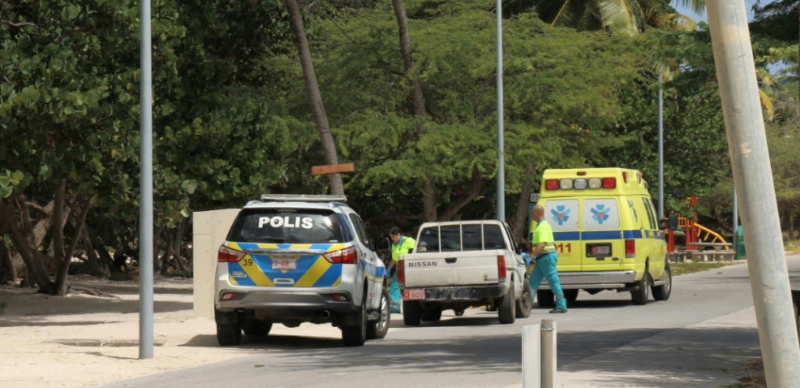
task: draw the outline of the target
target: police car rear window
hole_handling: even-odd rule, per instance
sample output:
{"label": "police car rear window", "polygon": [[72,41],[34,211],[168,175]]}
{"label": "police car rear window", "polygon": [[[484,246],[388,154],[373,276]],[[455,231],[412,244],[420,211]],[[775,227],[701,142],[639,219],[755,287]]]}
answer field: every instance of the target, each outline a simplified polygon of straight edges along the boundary
{"label": "police car rear window", "polygon": [[233,226],[228,237],[228,241],[258,243],[300,243],[304,244],[345,242],[340,219],[335,212],[324,210],[288,209],[249,209],[241,212]]}

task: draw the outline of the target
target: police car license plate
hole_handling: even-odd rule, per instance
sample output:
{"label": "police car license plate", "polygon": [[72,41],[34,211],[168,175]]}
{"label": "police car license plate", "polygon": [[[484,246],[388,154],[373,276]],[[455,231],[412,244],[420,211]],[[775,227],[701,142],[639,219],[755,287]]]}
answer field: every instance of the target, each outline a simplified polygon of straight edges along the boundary
{"label": "police car license plate", "polygon": [[272,270],[293,270],[297,268],[297,257],[272,257]]}
{"label": "police car license plate", "polygon": [[425,298],[425,290],[423,289],[405,289],[404,292],[403,299],[406,300],[424,300]]}

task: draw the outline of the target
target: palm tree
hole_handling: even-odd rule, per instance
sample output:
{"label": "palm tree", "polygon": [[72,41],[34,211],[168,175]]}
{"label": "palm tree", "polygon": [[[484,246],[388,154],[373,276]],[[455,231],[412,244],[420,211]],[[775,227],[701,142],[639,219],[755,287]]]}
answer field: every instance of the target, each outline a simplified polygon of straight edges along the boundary
{"label": "palm tree", "polygon": [[[606,30],[610,32],[634,35],[644,31],[648,27],[672,29],[677,28],[694,28],[694,21],[687,16],[675,13],[670,4],[670,0],[535,0],[530,3],[542,19],[554,25],[567,26],[583,30]],[[697,11],[702,11],[705,6],[705,0],[680,0],[681,4],[690,6]]]}
{"label": "palm tree", "polygon": [[[291,21],[296,37],[299,54],[304,76],[307,91],[313,115],[318,128],[324,153],[328,164],[338,164],[338,159],[336,147],[330,128],[317,80],[306,35],[302,16],[296,0],[284,0],[291,16]],[[344,191],[342,179],[339,173],[329,174],[331,189],[331,194],[340,195],[344,195]]]}

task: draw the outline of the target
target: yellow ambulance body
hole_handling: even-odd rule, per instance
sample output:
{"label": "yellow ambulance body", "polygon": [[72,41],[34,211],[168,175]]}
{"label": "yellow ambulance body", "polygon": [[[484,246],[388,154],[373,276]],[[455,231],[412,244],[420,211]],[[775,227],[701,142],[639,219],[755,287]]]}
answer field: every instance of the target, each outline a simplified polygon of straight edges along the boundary
{"label": "yellow ambulance body", "polygon": [[[568,302],[574,301],[581,289],[593,294],[603,290],[631,291],[633,304],[643,305],[647,303],[651,291],[655,300],[665,300],[669,298],[672,284],[664,235],[659,226],[654,206],[641,173],[635,170],[618,168],[587,168],[583,169],[549,169],[544,172],[538,204],[544,206],[546,219],[552,227],[558,256],[557,267],[561,284]],[[539,304],[544,307],[550,307],[553,303],[553,296],[546,282],[541,283],[537,297]]]}

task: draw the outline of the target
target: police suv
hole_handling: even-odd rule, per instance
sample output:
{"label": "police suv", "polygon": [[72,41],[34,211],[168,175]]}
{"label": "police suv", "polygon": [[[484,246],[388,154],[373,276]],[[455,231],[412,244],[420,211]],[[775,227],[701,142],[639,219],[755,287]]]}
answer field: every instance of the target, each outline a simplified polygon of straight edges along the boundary
{"label": "police suv", "polygon": [[388,332],[390,321],[389,294],[384,286],[385,268],[376,251],[375,242],[368,237],[364,224],[355,211],[345,204],[346,197],[327,195],[262,195],[262,201],[251,201],[240,211],[219,251],[215,285],[215,315],[218,343],[223,346],[240,344],[242,335],[264,336],[268,334],[273,324],[278,323],[295,328],[304,322],[330,323],[341,329],[344,346],[362,346],[366,339],[383,338]]}

